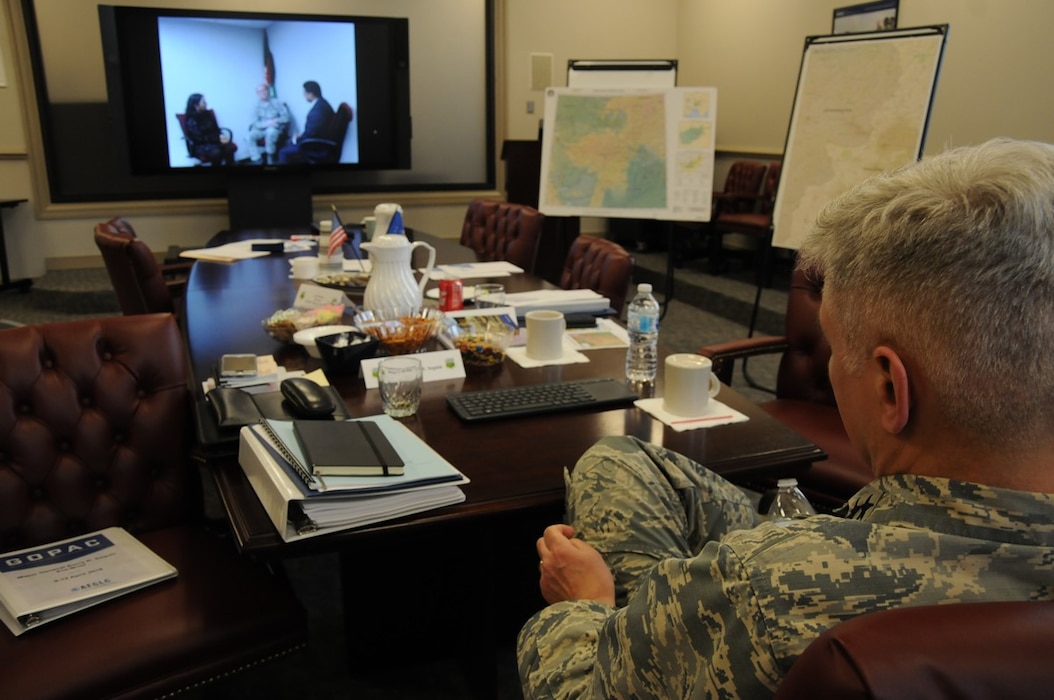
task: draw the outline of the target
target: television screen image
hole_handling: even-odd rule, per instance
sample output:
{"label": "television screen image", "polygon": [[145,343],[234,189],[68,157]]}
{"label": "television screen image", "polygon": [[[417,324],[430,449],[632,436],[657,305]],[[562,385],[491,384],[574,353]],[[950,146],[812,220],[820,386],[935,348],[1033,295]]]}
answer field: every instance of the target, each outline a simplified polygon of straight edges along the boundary
{"label": "television screen image", "polygon": [[107,58],[107,84],[118,128],[126,139],[128,161],[133,173],[150,174],[224,168],[338,168],[372,170],[410,168],[410,132],[408,20],[399,18],[277,14],[99,6]]}
{"label": "television screen image", "polygon": [[[194,167],[201,164],[279,164],[311,162],[359,163],[357,129],[351,128],[358,99],[355,22],[273,21],[169,17],[159,17],[157,26],[170,167]],[[185,129],[188,120],[192,125],[198,120],[216,125],[197,137],[209,136],[206,142],[194,141]],[[214,116],[201,116],[210,110]]]}

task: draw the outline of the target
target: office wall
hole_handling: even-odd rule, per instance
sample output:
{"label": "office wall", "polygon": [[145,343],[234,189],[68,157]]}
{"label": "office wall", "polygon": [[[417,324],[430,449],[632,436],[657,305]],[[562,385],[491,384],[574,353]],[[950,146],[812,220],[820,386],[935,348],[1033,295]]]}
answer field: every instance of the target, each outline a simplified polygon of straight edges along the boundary
{"label": "office wall", "polygon": [[[499,75],[499,131],[512,140],[536,137],[543,95],[529,86],[530,53],[553,53],[553,84],[564,85],[568,58],[678,58],[680,85],[716,85],[720,92],[718,143],[720,149],[776,155],[782,151],[805,36],[829,33],[832,8],[854,4],[854,0],[498,0],[503,16],[498,47],[504,47]],[[1054,25],[1054,2],[1034,0],[901,0],[900,26],[949,23],[951,27],[926,150],[931,153],[948,145],[972,143],[997,135],[1054,141],[1054,96],[1044,75],[1054,56],[1048,28]],[[120,212],[116,205],[98,205],[97,215],[65,218],[61,210],[38,219],[27,206],[19,208],[18,235],[43,251],[49,265],[57,266],[97,255],[90,234],[94,222],[114,213],[128,213],[155,251],[172,244],[196,245],[227,223],[223,206],[204,202],[198,212],[139,215],[133,207]],[[408,218],[445,235],[456,235],[468,195],[409,206]],[[0,196],[29,196],[32,161],[3,155],[9,144],[0,140]],[[15,64],[6,63],[9,88],[0,88],[0,119],[21,111]],[[8,60],[13,28],[0,25],[0,42]],[[97,0],[66,0],[71,7],[94,6]],[[351,218],[366,214],[365,206],[349,207]],[[288,8],[293,3],[268,0],[266,7]],[[535,101],[535,114],[526,114],[527,102]],[[67,77],[74,85],[80,77],[75,72]],[[7,9],[15,0],[1,0]],[[14,229],[10,213],[4,220]]]}
{"label": "office wall", "polygon": [[[1040,77],[1054,59],[1054,46],[1049,38],[1049,29],[1054,23],[1054,3],[1042,0],[900,0],[899,27],[950,24],[950,28],[927,139],[926,154],[932,154],[950,146],[970,144],[998,136],[1054,141],[1054,94]],[[856,4],[856,0],[680,0],[677,43],[682,68],[681,85],[718,85],[719,91],[718,149],[781,154],[790,115],[805,36],[829,34],[833,8]]]}

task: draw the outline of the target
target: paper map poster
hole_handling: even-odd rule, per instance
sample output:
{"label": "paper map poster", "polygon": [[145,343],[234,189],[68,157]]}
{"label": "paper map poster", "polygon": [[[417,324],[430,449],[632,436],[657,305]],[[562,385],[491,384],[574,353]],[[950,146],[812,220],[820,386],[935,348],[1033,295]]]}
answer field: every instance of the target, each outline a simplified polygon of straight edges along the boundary
{"label": "paper map poster", "polygon": [[713,180],[717,92],[713,87],[656,89],[607,89],[555,88],[547,89],[543,135],[539,209],[547,215],[708,221],[710,217]]}
{"label": "paper map poster", "polygon": [[798,249],[822,208],[831,200],[868,177],[916,161],[921,150],[944,39],[943,34],[811,45],[803,60],[774,213],[774,246]]}

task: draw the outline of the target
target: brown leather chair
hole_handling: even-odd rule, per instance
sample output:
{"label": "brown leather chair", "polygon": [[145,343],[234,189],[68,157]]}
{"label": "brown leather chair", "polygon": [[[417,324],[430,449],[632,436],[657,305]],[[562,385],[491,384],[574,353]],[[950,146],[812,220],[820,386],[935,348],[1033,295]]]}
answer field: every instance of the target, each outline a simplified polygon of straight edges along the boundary
{"label": "brown leather chair", "polygon": [[481,261],[495,261],[502,260],[515,264],[529,273],[534,273],[535,261],[545,216],[531,206],[495,200],[476,199],[469,204],[463,224],[459,243],[474,250]]}
{"label": "brown leather chair", "polygon": [[178,313],[190,268],[191,262],[168,265],[160,265],[149,247],[138,238],[131,224],[120,216],[95,225],[94,238],[102,256],[123,313],[127,315],[154,313]]}
{"label": "brown leather chair", "polygon": [[1054,677],[1050,662],[1054,654],[1054,601],[1034,602],[985,602],[899,608],[862,615],[830,628],[808,646],[778,687],[775,700],[842,700],[853,699],[898,700],[1045,699],[1051,697]]}
{"label": "brown leather chair", "polygon": [[[722,190],[713,194],[711,222],[701,225],[681,224],[680,228],[685,229],[676,237],[674,253],[675,264],[682,265],[686,260],[706,254],[710,257],[710,271],[716,273],[721,271],[722,260],[718,246],[722,240],[714,235],[713,221],[722,212],[727,214],[752,212],[756,210],[762,184],[767,168],[765,162],[749,160],[740,160],[732,163],[726,177]],[[705,246],[698,245],[701,239],[705,239],[709,245]]]}
{"label": "brown leather chair", "polygon": [[774,400],[760,403],[763,409],[817,445],[827,453],[827,459],[814,463],[808,471],[797,476],[801,488],[815,505],[828,509],[841,504],[873,478],[871,471],[850,443],[839,414],[828,376],[830,347],[820,328],[818,315],[823,280],[812,279],[796,268],[792,274],[783,336],[761,336],[705,346],[698,351],[714,360],[714,372],[723,383],[730,384],[736,360],[767,354],[782,353],[777,375]]}
{"label": "brown leather chair", "polygon": [[573,242],[567,256],[561,277],[559,286],[564,289],[590,289],[609,299],[611,306],[621,315],[625,302],[635,260],[621,245],[607,239],[588,235],[579,235]]}
{"label": "brown leather chair", "polygon": [[235,551],[230,542],[208,532],[202,514],[202,487],[197,466],[190,458],[190,402],[184,344],[171,314],[108,317],[0,330],[0,484],[0,550],[9,551],[39,545],[111,526],[122,526],[177,569],[178,576],[16,636],[0,632],[0,698],[131,698],[171,696],[304,647],[307,637],[306,614],[286,583]]}
{"label": "brown leather chair", "polygon": [[[758,284],[768,283],[768,257],[772,236],[772,215],[781,172],[782,161],[773,161],[767,167],[760,192],[753,207],[726,207],[724,198],[718,198],[711,222],[711,254],[719,269],[724,266],[724,255],[723,240],[725,234],[733,233],[755,236],[758,240],[757,260],[756,265]],[[738,196],[735,201],[742,204],[749,200]]]}

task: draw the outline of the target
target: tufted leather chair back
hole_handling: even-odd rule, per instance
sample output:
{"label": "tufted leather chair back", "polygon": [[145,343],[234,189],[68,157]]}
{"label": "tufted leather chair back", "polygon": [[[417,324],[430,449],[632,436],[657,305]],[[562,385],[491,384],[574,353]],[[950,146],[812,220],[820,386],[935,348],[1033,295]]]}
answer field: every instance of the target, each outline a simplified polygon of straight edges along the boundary
{"label": "tufted leather chair back", "polygon": [[622,246],[610,240],[593,236],[580,235],[573,242],[568,253],[560,281],[560,287],[564,289],[590,289],[608,298],[612,307],[621,314],[625,301],[635,261]]}
{"label": "tufted leather chair back", "polygon": [[782,161],[773,161],[768,166],[762,186],[761,193],[762,197],[759,207],[759,212],[762,214],[771,215],[773,211],[781,173],[782,165]]}
{"label": "tufted leather chair back", "polygon": [[819,325],[819,310],[823,283],[821,278],[808,275],[796,267],[791,278],[785,322],[785,334],[788,346],[781,359],[777,375],[776,397],[780,399],[795,399],[835,406],[836,404],[828,373],[828,364],[831,354],[830,346]]}
{"label": "tufted leather chair back", "polygon": [[186,522],[201,501],[197,475],[188,466],[188,391],[185,352],[177,324],[170,313],[130,317],[124,316],[22,327],[0,331],[0,485],[0,552],[23,548],[118,524],[135,533]]}
{"label": "tufted leather chair back", "polygon": [[[766,164],[758,161],[744,161],[734,161],[727,174],[723,191],[724,197],[721,203],[721,211],[729,213],[754,211],[757,200],[766,171]],[[728,196],[737,194],[746,195],[741,199]]]}
{"label": "tufted leather chair back", "polygon": [[175,305],[161,268],[149,247],[137,237],[131,225],[124,218],[117,217],[96,225],[94,231],[95,242],[99,248],[123,313],[129,315],[156,313],[174,313]]}
{"label": "tufted leather chair back", "polygon": [[493,200],[477,199],[470,202],[463,224],[460,243],[474,250],[481,261],[495,261],[502,260],[515,264],[529,273],[533,272],[545,216],[529,205]]}
{"label": "tufted leather chair back", "polygon": [[776,690],[775,700],[836,700],[853,699],[894,700],[922,700],[990,698],[1043,699],[1050,697],[1054,674],[1050,669],[1050,655],[1054,645],[1054,601],[1020,602],[967,603],[900,608],[862,615],[830,628],[808,646]]}

